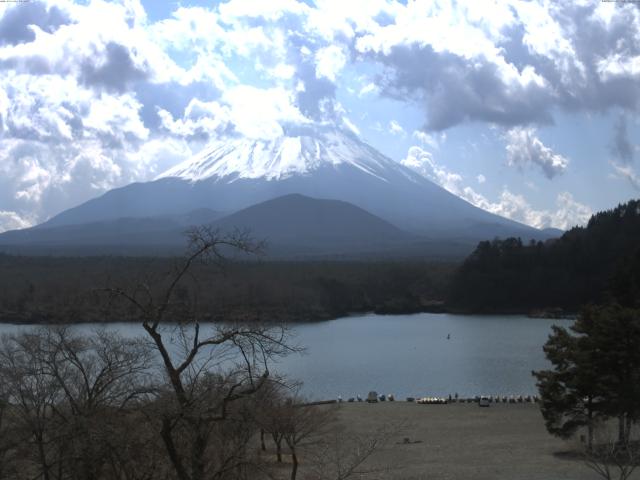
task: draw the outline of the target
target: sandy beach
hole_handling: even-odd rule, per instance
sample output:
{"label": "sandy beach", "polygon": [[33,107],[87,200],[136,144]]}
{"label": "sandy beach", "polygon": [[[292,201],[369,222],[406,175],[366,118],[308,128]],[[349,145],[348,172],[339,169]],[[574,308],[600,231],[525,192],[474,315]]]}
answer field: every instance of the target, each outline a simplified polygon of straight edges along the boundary
{"label": "sandy beach", "polygon": [[[392,470],[382,477],[391,479],[486,480],[594,480],[601,478],[586,467],[582,461],[571,455],[579,445],[577,440],[565,442],[547,433],[537,404],[493,404],[486,409],[473,404],[424,405],[397,401],[374,404],[358,403],[343,403],[338,410],[339,421],[348,432],[367,435],[386,425],[397,428],[388,444],[373,455],[370,464],[380,467],[389,466]],[[630,479],[640,479],[639,470]],[[406,437],[412,443],[404,444]]]}

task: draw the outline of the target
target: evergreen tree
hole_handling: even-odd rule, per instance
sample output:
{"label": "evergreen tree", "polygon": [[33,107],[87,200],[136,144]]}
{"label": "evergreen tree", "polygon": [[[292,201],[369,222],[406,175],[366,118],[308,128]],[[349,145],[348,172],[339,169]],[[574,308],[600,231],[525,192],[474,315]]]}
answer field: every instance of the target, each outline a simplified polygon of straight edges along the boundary
{"label": "evergreen tree", "polygon": [[593,427],[597,420],[607,418],[619,418],[619,441],[627,443],[631,426],[640,419],[640,311],[614,305],[610,306],[585,308],[570,330],[556,326],[543,350],[554,369],[534,372],[542,399],[541,408],[548,431],[563,438],[571,437],[578,429],[587,426],[589,433],[589,446],[591,446]]}
{"label": "evergreen tree", "polygon": [[536,242],[523,243],[520,239],[512,238],[480,242],[475,251],[467,258],[454,275],[447,300],[451,307],[467,311],[508,311],[517,312],[542,309],[563,309],[577,312],[581,305],[592,302],[603,303],[613,300],[622,305],[636,308],[640,307],[640,250],[638,246],[640,235],[640,200],[632,200],[613,209],[595,214],[586,227],[576,227],[566,232],[559,238],[542,243]]}
{"label": "evergreen tree", "polygon": [[548,432],[563,438],[569,438],[581,428],[588,427],[588,446],[591,450],[593,438],[593,428],[596,420],[603,415],[600,406],[601,393],[597,375],[595,352],[581,350],[581,339],[572,334],[564,328],[554,326],[553,331],[544,347],[545,354],[553,366],[553,370],[534,372],[541,397],[541,409]]}
{"label": "evergreen tree", "polygon": [[629,439],[630,426],[640,420],[640,310],[615,306],[594,307],[586,309],[572,328],[579,336],[579,350],[583,352],[594,352],[597,356],[597,364],[593,367],[597,373],[599,384],[602,390],[602,407],[607,416],[619,418],[619,430],[618,441],[626,443]]}

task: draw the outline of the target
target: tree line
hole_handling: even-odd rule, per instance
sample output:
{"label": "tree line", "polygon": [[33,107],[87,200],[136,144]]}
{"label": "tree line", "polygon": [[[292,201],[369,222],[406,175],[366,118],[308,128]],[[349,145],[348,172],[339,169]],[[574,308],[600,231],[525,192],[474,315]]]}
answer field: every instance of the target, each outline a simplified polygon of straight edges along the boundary
{"label": "tree line", "polygon": [[[198,283],[186,279],[175,294],[198,296],[198,309],[207,320],[299,322],[331,319],[355,312],[412,313],[436,306],[444,300],[449,279],[455,267],[452,263],[389,261],[339,262],[233,261],[233,268],[221,268],[217,265],[197,263],[191,269]],[[95,292],[109,285],[133,287],[145,282],[152,288],[159,289],[166,274],[174,268],[177,258],[107,257],[25,257],[0,254],[0,320],[16,323],[35,323],[96,322],[138,320],[129,309],[105,311]]]}
{"label": "tree line", "polygon": [[584,305],[590,303],[605,303],[612,300],[629,307],[640,306],[640,221],[640,200],[632,200],[613,209],[594,214],[585,227],[575,227],[564,234],[561,238],[544,242],[532,242],[526,245],[518,238],[480,242],[475,251],[467,258],[454,275],[449,291],[447,304],[454,309],[466,311],[524,312],[545,309],[557,309],[576,312]]}

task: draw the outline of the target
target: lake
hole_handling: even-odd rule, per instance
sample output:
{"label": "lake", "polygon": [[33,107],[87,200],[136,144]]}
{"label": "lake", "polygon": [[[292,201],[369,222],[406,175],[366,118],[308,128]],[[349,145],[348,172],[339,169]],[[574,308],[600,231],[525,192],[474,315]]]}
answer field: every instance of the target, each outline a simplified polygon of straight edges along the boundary
{"label": "lake", "polygon": [[[548,367],[542,348],[554,324],[568,326],[572,321],[530,318],[525,316],[428,314],[409,315],[372,315],[351,316],[323,322],[295,325],[295,343],[307,348],[305,353],[288,357],[279,362],[274,370],[303,381],[302,393],[310,398],[325,399],[360,395],[365,396],[371,389],[385,394],[392,393],[398,398],[409,396],[444,396],[457,393],[462,396],[487,395],[536,394],[535,382],[530,371]],[[133,324],[113,324],[124,336],[132,336],[142,333],[141,326]],[[5,324],[0,326],[0,333],[12,332],[25,327]],[[92,331],[97,325],[78,325],[81,330]]]}

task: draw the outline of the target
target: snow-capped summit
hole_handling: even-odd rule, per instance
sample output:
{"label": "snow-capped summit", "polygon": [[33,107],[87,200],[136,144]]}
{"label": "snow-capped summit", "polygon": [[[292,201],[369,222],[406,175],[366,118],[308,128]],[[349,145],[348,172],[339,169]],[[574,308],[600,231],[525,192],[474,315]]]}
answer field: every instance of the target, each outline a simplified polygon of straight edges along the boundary
{"label": "snow-capped summit", "polygon": [[398,171],[397,164],[357,138],[353,133],[335,127],[322,125],[291,125],[283,127],[283,136],[268,140],[239,138],[215,142],[194,157],[190,158],[166,171],[156,178],[176,177],[194,182],[211,178],[215,178],[230,182],[240,179],[251,179],[282,180],[294,175],[307,175],[324,166],[349,165],[384,181],[389,169]]}
{"label": "snow-capped summit", "polygon": [[136,183],[115,190],[60,214],[41,226],[48,227],[112,220],[122,217],[149,217],[172,214],[180,214],[205,207],[216,212],[232,213],[278,197],[294,194],[320,199],[340,200],[357,206],[405,231],[431,238],[472,244],[479,240],[496,237],[519,236],[523,238],[547,238],[543,232],[495,215],[473,206],[410,169],[392,160],[365,143],[350,131],[327,125],[308,124],[284,126],[282,136],[268,140],[242,138],[230,139],[210,145],[199,154],[166,171],[152,182]]}

